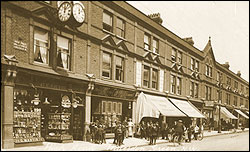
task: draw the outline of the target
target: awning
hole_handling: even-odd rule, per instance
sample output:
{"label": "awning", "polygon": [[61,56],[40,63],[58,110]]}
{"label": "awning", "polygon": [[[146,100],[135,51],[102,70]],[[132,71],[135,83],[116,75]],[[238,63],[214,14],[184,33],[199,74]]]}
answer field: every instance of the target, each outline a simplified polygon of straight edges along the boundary
{"label": "awning", "polygon": [[177,108],[169,101],[165,97],[155,96],[147,94],[145,94],[142,92],[141,92],[138,97],[137,100],[136,111],[136,115],[135,122],[138,123],[140,122],[143,117],[150,117],[159,118],[160,113],[165,116],[176,117],[186,117],[186,115]]}
{"label": "awning", "polygon": [[242,110],[235,109],[235,111],[236,111],[241,115],[247,119],[248,119],[250,118],[241,111]]}
{"label": "awning", "polygon": [[199,118],[205,118],[205,117],[193,104],[189,102],[184,100],[180,100],[171,98],[169,98],[170,101],[183,112],[188,116],[190,117]]}
{"label": "awning", "polygon": [[231,119],[239,119],[236,117],[231,113],[224,107],[221,107],[221,110],[222,114],[223,114],[227,117]]}

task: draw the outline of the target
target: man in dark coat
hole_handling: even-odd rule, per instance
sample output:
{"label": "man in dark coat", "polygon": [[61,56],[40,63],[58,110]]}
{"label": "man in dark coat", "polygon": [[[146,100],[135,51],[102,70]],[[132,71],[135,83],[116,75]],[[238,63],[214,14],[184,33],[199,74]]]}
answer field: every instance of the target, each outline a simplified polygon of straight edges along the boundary
{"label": "man in dark coat", "polygon": [[178,139],[179,145],[182,138],[184,131],[184,126],[182,122],[182,120],[179,120],[175,127],[175,132],[178,137],[179,137]]}
{"label": "man in dark coat", "polygon": [[147,132],[149,140],[150,141],[149,145],[152,145],[153,143],[153,125],[152,120],[148,125],[147,129],[148,133]]}
{"label": "man in dark coat", "polygon": [[113,143],[114,144],[118,143],[117,142],[117,132],[118,122],[116,122],[116,126],[114,128],[114,133],[115,135]]}
{"label": "man in dark coat", "polygon": [[153,123],[152,130],[152,136],[151,134],[152,138],[152,144],[155,145],[156,144],[156,140],[158,137],[159,128],[158,127],[156,123],[154,125]]}

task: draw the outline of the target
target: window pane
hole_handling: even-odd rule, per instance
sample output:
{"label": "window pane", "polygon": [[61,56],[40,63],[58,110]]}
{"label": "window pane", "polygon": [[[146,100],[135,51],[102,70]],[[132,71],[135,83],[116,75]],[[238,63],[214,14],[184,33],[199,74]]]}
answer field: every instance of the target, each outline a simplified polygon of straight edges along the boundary
{"label": "window pane", "polygon": [[120,29],[124,29],[124,24],[123,20],[122,20],[118,18],[117,19],[117,27]]}
{"label": "window pane", "polygon": [[110,15],[105,12],[103,14],[103,22],[111,26],[112,26],[112,19],[111,15]]}
{"label": "window pane", "polygon": [[48,64],[49,60],[49,54],[48,50],[49,52],[48,43],[49,41],[48,32],[41,30],[35,29],[34,32],[34,61],[46,64]]}
{"label": "window pane", "polygon": [[102,69],[103,67],[102,72],[102,76],[106,77],[111,78],[111,55],[107,53],[103,52],[103,62]]}
{"label": "window pane", "polygon": [[145,34],[144,37],[144,43],[149,44],[149,36]]}
{"label": "window pane", "polygon": [[145,66],[144,65],[144,70],[143,81],[143,85],[147,87],[149,87],[149,67]]}
{"label": "window pane", "polygon": [[68,70],[70,65],[69,66],[70,62],[70,46],[69,48],[70,44],[69,39],[59,36],[57,36],[57,66],[61,67]]}
{"label": "window pane", "polygon": [[123,61],[124,63],[123,58],[116,56],[116,80],[123,81]]}
{"label": "window pane", "polygon": [[104,53],[103,54],[103,69],[105,69],[109,70],[111,66],[111,58],[110,54]]}
{"label": "window pane", "polygon": [[57,38],[57,46],[64,49],[68,50],[69,48],[69,40],[66,38],[59,36]]}

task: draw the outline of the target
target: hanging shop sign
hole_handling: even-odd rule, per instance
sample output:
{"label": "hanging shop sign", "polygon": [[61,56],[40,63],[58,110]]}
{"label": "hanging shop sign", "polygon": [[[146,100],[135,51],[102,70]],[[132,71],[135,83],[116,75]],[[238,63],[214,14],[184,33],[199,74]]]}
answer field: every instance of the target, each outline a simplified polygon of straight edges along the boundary
{"label": "hanging shop sign", "polygon": [[15,40],[14,39],[13,46],[14,48],[19,50],[26,51],[27,51],[27,43],[21,42],[23,41]]}
{"label": "hanging shop sign", "polygon": [[71,107],[71,103],[69,97],[65,95],[62,97],[62,103],[61,101],[62,107],[66,108],[70,108]]}

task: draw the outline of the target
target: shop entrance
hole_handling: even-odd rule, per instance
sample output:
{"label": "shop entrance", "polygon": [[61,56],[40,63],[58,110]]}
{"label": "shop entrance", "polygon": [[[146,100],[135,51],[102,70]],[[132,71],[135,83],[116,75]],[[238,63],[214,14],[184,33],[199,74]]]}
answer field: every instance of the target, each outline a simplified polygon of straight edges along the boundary
{"label": "shop entrance", "polygon": [[84,126],[84,117],[85,119],[84,111],[84,107],[82,106],[78,106],[77,108],[73,108],[73,125],[72,123],[73,128],[72,126],[73,132],[73,140],[83,140]]}

